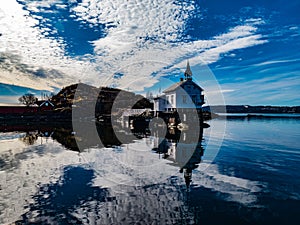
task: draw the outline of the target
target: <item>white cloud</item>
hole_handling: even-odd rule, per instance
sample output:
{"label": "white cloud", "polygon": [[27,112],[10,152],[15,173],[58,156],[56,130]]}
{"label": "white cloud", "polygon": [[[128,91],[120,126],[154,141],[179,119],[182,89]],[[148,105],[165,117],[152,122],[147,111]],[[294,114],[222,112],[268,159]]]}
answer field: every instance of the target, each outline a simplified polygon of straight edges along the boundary
{"label": "white cloud", "polygon": [[[241,82],[237,85],[235,82],[227,83],[222,85],[222,89],[234,89],[234,92],[223,92],[225,96],[227,101],[231,104],[245,104],[245,99],[247,99],[246,104],[250,104],[257,105],[255,104],[276,105],[281,104],[292,105],[290,104],[297,105],[299,101],[297,92],[300,86],[300,81],[297,76],[297,73],[289,73],[282,73],[271,75],[257,79]],[[254,91],[249,93],[249,90],[256,90]]]}
{"label": "white cloud", "polygon": [[[66,84],[72,83],[78,79],[90,64],[86,62],[64,56],[64,47],[60,40],[53,39],[45,37],[42,32],[38,27],[38,20],[31,17],[28,11],[24,10],[20,4],[13,0],[10,0],[8,4],[1,2],[0,5],[0,25],[1,29],[0,44],[0,55],[4,62],[8,61],[12,65],[10,70],[6,70],[0,67],[0,82],[8,84],[13,84],[38,89],[50,90],[54,87],[60,87]],[[18,70],[16,66],[20,65],[29,67],[29,71],[35,71],[41,68],[48,70],[54,70],[59,71],[60,75],[52,79],[48,77],[44,78],[40,78],[32,75],[31,73]],[[7,55],[14,55],[16,58],[20,56],[20,61],[16,62],[8,60]],[[13,65],[18,63],[18,65]]]}
{"label": "white cloud", "polygon": [[[185,67],[185,60],[191,57],[191,65],[198,65],[202,61],[207,64],[215,62],[220,59],[222,55],[235,50],[265,43],[262,36],[257,33],[256,25],[262,23],[262,19],[256,18],[245,21],[245,24],[231,28],[226,33],[215,36],[208,40],[200,40],[182,43],[187,19],[196,13],[202,13],[195,9],[193,2],[181,2],[177,4],[170,0],[158,1],[138,1],[132,0],[124,1],[118,0],[114,1],[106,0],[86,0],[71,9],[70,13],[82,22],[90,23],[91,26],[98,26],[102,24],[111,28],[106,29],[107,35],[93,42],[94,48],[94,55],[86,55],[80,58],[65,56],[64,44],[61,39],[50,38],[43,35],[47,28],[39,28],[39,20],[35,19],[14,0],[10,0],[10,4],[0,3],[0,24],[2,35],[0,39],[0,54],[12,54],[21,56],[20,62],[31,68],[25,72],[13,68],[9,71],[0,68],[0,82],[40,89],[48,90],[54,87],[61,87],[80,80],[97,86],[113,84],[121,88],[126,88],[129,83],[133,85],[129,88],[133,91],[142,91],[145,87],[149,87],[158,82],[159,76],[166,72]],[[49,0],[40,2],[23,1],[30,10],[42,10],[53,5],[56,1]],[[40,68],[51,74],[52,70],[57,71],[57,75],[53,77],[36,77],[32,73]],[[114,72],[121,72],[125,75],[118,79],[112,79]],[[158,72],[158,76],[149,78],[153,72]],[[96,60],[92,64],[91,59]],[[166,71],[165,67],[170,67]]]}
{"label": "white cloud", "polygon": [[299,62],[300,60],[300,59],[285,59],[281,60],[272,60],[259,63],[252,65],[253,66],[263,66],[277,64],[282,64],[286,63]]}

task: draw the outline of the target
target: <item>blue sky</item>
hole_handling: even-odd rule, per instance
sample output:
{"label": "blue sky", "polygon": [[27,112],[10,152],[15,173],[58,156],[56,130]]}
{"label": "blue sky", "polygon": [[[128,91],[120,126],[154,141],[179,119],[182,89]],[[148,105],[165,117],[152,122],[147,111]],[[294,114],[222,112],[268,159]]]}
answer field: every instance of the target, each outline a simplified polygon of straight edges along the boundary
{"label": "blue sky", "polygon": [[151,90],[155,93],[178,80],[184,71],[188,59],[190,62],[194,77],[205,90],[210,104],[218,103],[215,92],[222,92],[226,104],[279,105],[300,105],[299,91],[300,77],[300,1],[262,0],[233,0],[223,1],[211,0],[185,1],[163,0],[159,1],[151,0],[45,0],[7,0],[0,2],[0,102],[15,102],[20,95],[26,92],[30,92],[40,96],[40,92],[55,92],[65,86],[79,81],[98,86],[109,86],[122,88],[141,93]]}

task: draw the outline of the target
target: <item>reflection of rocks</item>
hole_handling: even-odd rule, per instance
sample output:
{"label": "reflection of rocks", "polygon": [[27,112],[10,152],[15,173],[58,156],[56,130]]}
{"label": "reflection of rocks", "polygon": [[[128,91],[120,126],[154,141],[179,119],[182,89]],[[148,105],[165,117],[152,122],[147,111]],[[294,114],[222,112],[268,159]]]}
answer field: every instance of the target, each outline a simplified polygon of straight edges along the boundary
{"label": "reflection of rocks", "polygon": [[81,129],[75,132],[72,127],[72,123],[46,123],[42,124],[38,123],[18,125],[12,125],[0,126],[0,132],[12,132],[10,131],[26,132],[26,134],[19,138],[27,145],[33,145],[38,139],[38,137],[50,137],[60,143],[68,149],[76,151],[81,151],[87,149],[91,147],[107,147],[118,146],[125,144],[132,143],[135,139],[139,139],[149,135],[149,131],[145,128],[131,129],[122,127],[118,127],[117,125],[112,126],[110,123],[78,122],[76,123]]}

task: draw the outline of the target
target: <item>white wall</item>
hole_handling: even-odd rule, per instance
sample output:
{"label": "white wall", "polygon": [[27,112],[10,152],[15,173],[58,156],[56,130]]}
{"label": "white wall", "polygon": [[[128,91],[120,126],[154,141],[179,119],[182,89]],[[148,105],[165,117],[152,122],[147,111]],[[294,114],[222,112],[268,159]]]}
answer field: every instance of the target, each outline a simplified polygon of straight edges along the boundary
{"label": "white wall", "polygon": [[[184,84],[183,88],[178,88],[174,91],[166,93],[166,100],[168,100],[168,101],[164,106],[164,108],[168,109],[169,108],[201,108],[202,106],[203,105],[194,104],[194,103],[192,99],[194,95],[196,97],[195,102],[199,103],[203,102],[201,100],[202,91],[199,88],[195,87],[195,83],[187,83],[185,84]],[[183,96],[187,96],[185,97],[186,99],[184,103],[183,99]],[[173,97],[173,102],[172,99],[172,95]]]}
{"label": "white wall", "polygon": [[[165,107],[166,108],[176,108],[176,92],[174,91],[172,92],[170,92],[166,94],[166,98],[168,101]],[[171,101],[172,97],[173,95],[173,102]]]}
{"label": "white wall", "polygon": [[[199,90],[194,90],[191,92],[186,91],[182,89],[178,89],[176,93],[176,108],[201,108],[201,106],[199,105],[196,106],[192,100],[191,97],[191,95],[196,95],[198,103],[199,102],[200,102],[201,91]],[[186,103],[183,102],[183,96],[186,96]]]}

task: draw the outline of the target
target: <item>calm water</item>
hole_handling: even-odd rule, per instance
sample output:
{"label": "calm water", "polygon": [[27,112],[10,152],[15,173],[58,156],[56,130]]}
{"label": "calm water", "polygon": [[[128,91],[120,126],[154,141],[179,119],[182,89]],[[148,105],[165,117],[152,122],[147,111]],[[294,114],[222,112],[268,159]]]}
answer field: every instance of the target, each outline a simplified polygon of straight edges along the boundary
{"label": "calm water", "polygon": [[113,127],[97,126],[97,135],[82,128],[82,133],[74,132],[69,124],[29,126],[11,125],[1,126],[0,141],[0,224],[16,223],[21,224],[299,224],[300,220],[300,119],[290,118],[264,118],[238,119],[227,119],[225,135],[218,153],[212,162],[214,151],[218,150],[217,144],[223,136],[214,129],[220,127],[225,123],[222,119],[210,121],[211,126],[202,133],[171,130],[165,135],[164,128],[134,130],[134,136],[129,129],[122,127]]}

